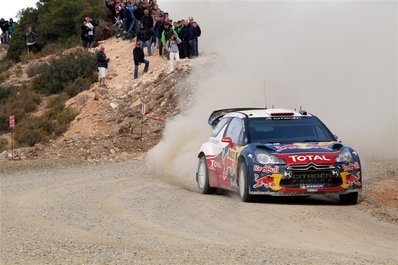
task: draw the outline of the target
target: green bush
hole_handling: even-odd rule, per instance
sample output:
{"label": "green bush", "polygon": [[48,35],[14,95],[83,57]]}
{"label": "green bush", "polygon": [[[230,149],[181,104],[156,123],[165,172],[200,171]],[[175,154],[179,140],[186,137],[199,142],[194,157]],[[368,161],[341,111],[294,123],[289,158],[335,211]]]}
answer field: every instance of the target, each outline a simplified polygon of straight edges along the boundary
{"label": "green bush", "polygon": [[20,146],[33,146],[37,143],[41,143],[49,141],[48,140],[48,138],[43,130],[34,128],[30,129],[26,127],[21,127],[16,130],[15,136],[15,140],[19,145]]}
{"label": "green bush", "polygon": [[80,78],[81,79],[87,79],[93,82],[96,76],[96,60],[94,54],[83,52],[76,52],[76,53],[56,59],[51,60],[47,68],[38,76],[32,81],[32,88],[42,94],[50,95],[51,94],[56,94],[62,92],[70,85]]}
{"label": "green bush", "polygon": [[5,150],[8,143],[6,139],[4,139],[0,138],[0,153],[4,151]]}
{"label": "green bush", "polygon": [[8,120],[10,115],[15,115],[16,121],[18,122],[24,119],[25,115],[36,110],[41,101],[40,97],[26,87],[22,87],[18,88],[13,86],[7,87],[0,85],[0,131],[8,131]]}
{"label": "green bush", "polygon": [[80,93],[81,92],[90,88],[91,84],[93,83],[92,79],[84,78],[80,78],[79,76],[79,78],[74,81],[74,82],[70,84],[65,88],[65,92],[69,97],[73,97]]}
{"label": "green bush", "polygon": [[32,63],[28,65],[26,69],[26,74],[27,72],[28,77],[32,77],[37,75],[47,70],[48,66],[46,63]]}

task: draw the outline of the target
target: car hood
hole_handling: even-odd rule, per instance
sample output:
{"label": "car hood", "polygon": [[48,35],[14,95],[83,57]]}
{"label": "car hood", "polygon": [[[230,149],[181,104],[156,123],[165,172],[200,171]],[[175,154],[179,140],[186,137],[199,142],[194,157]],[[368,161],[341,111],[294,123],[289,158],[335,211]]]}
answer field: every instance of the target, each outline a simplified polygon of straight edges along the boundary
{"label": "car hood", "polygon": [[255,144],[255,149],[263,149],[271,153],[276,156],[285,160],[289,164],[306,164],[310,162],[314,162],[320,164],[332,164],[339,152],[344,146],[339,142],[334,141],[332,142],[304,142],[284,144],[277,143],[259,144]]}

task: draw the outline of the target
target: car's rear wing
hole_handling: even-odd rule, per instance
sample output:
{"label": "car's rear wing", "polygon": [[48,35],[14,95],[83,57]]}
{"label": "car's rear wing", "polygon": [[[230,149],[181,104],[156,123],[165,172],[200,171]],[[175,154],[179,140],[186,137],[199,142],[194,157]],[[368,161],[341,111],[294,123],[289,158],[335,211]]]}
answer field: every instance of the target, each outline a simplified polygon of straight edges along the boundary
{"label": "car's rear wing", "polygon": [[222,117],[227,114],[231,112],[236,112],[246,110],[263,110],[266,108],[231,108],[229,109],[224,109],[213,111],[208,120],[208,124],[214,128]]}

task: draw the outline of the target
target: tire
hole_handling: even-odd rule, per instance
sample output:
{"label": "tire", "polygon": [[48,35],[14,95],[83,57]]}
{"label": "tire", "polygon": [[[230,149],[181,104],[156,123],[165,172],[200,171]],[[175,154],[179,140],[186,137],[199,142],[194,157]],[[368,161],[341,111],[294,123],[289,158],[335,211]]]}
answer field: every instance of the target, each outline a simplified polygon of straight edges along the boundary
{"label": "tire", "polygon": [[204,156],[202,156],[199,158],[199,162],[198,169],[196,174],[196,178],[198,185],[199,191],[203,194],[211,194],[216,192],[218,190],[215,188],[210,187],[209,182],[209,177],[207,164],[206,160]]}
{"label": "tire", "polygon": [[346,205],[353,205],[357,203],[358,199],[358,192],[352,192],[354,193],[341,194],[339,195],[340,203]]}
{"label": "tire", "polygon": [[243,202],[248,202],[252,201],[253,197],[249,193],[249,184],[247,170],[247,166],[245,162],[243,161],[242,160],[239,164],[238,173],[238,177],[239,193],[240,197]]}

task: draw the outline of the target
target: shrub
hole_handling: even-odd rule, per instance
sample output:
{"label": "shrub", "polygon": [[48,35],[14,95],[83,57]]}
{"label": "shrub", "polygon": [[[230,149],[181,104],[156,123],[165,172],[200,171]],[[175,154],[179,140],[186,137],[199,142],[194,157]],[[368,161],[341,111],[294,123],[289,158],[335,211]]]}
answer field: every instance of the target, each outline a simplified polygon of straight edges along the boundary
{"label": "shrub", "polygon": [[6,80],[10,75],[10,71],[6,70],[8,71],[0,72],[0,82],[2,82]]}
{"label": "shrub", "polygon": [[45,130],[50,128],[49,122],[45,119],[41,117],[29,117],[29,119],[25,119],[16,126],[15,133],[15,140],[19,145],[28,146],[32,146],[37,143],[44,142],[48,141],[52,128],[48,131]]}
{"label": "shrub", "polygon": [[47,70],[48,66],[46,63],[31,63],[27,66],[26,70],[26,74],[27,72],[28,77],[32,77],[37,75]]}
{"label": "shrub", "polygon": [[85,90],[89,89],[92,83],[92,80],[87,78],[80,78],[79,76],[79,78],[75,80],[72,84],[70,84],[65,88],[65,92],[69,97],[73,97]]}
{"label": "shrub", "polygon": [[9,86],[4,86],[0,85],[0,101],[4,99],[7,99],[11,93],[12,90],[14,88]]}
{"label": "shrub", "polygon": [[8,70],[13,64],[14,63],[10,60],[6,59],[2,59],[1,61],[0,59],[0,72],[3,72]]}
{"label": "shrub", "polygon": [[96,74],[96,60],[94,54],[79,51],[73,54],[62,57],[59,59],[53,59],[47,68],[38,76],[32,81],[32,88],[40,93],[48,95],[51,94],[56,94],[64,91],[69,85],[74,83],[78,78],[85,79],[94,81]]}
{"label": "shrub", "polygon": [[15,142],[22,146],[33,146],[37,143],[47,142],[48,138],[43,130],[39,129],[28,129],[24,127],[17,129],[15,135]]}
{"label": "shrub", "polygon": [[18,123],[24,119],[26,113],[32,112],[36,110],[41,101],[40,97],[26,87],[17,88],[12,86],[8,87],[4,86],[0,86],[0,131],[8,131],[8,120],[10,115],[15,115],[16,120]]}
{"label": "shrub", "polygon": [[0,153],[4,151],[6,148],[8,143],[9,142],[5,139],[0,138]]}

